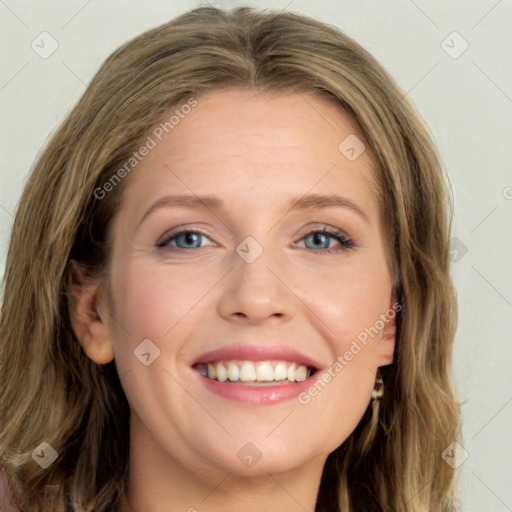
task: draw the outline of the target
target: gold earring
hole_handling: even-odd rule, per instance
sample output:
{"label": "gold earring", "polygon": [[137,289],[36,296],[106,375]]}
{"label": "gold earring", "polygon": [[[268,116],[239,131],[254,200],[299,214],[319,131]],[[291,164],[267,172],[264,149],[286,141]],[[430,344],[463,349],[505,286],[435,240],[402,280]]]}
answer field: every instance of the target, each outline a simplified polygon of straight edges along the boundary
{"label": "gold earring", "polygon": [[380,402],[384,394],[384,386],[381,373],[379,368],[377,368],[374,387],[371,397],[372,397],[371,403],[372,415],[370,420],[364,437],[362,440],[362,448],[363,452],[368,451],[371,447],[376,434],[379,422],[379,416]]}

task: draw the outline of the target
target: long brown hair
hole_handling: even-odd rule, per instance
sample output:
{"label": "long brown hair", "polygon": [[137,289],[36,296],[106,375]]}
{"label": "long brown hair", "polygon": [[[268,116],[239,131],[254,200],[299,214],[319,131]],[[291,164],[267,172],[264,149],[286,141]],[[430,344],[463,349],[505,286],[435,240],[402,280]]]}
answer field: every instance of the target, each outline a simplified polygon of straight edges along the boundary
{"label": "long brown hair", "polygon": [[[338,29],[294,13],[259,12],[246,7],[227,12],[213,8],[198,8],[141,35],[116,50],[101,67],[84,94],[45,149],[34,168],[19,204],[9,248],[0,323],[0,366],[3,383],[0,398],[0,464],[8,468],[22,511],[112,511],[123,492],[129,453],[129,408],[113,363],[98,366],[84,354],[71,328],[68,289],[69,269],[73,259],[81,263],[90,275],[108,277],[110,227],[129,179],[111,180],[148,138],[150,131],[175,108],[206,92],[223,88],[250,88],[276,93],[314,93],[335,99],[358,123],[377,164],[382,212],[387,230],[390,262],[397,280],[397,292],[402,308],[398,318],[394,363],[382,369],[385,391],[376,428],[371,428],[371,406],[351,436],[326,460],[316,511],[452,512],[455,508],[452,489],[453,469],[441,458],[442,451],[459,436],[459,411],[451,385],[451,355],[456,319],[455,295],[449,272],[449,250],[451,207],[442,165],[426,128],[408,100],[374,58]],[[35,463],[31,454],[44,441],[59,454],[47,469]]]}

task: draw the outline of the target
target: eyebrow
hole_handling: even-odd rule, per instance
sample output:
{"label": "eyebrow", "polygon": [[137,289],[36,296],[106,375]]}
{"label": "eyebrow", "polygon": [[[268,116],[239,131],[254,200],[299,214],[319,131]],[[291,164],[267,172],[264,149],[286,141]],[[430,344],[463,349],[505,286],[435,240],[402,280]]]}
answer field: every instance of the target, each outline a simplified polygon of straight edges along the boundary
{"label": "eyebrow", "polygon": [[291,211],[318,208],[340,207],[349,209],[356,213],[367,222],[370,222],[368,217],[361,207],[349,200],[338,195],[330,195],[308,194],[290,202],[289,207],[289,211]]}
{"label": "eyebrow", "polygon": [[[151,213],[160,209],[174,207],[183,207],[193,209],[198,209],[219,210],[224,206],[225,202],[221,199],[215,196],[209,195],[169,195],[163,197],[158,200],[146,211],[141,220],[141,224]],[[293,211],[301,210],[340,207],[349,209],[357,214],[368,223],[369,219],[360,206],[347,199],[337,195],[308,194],[296,199],[290,201],[287,206],[287,214]]]}

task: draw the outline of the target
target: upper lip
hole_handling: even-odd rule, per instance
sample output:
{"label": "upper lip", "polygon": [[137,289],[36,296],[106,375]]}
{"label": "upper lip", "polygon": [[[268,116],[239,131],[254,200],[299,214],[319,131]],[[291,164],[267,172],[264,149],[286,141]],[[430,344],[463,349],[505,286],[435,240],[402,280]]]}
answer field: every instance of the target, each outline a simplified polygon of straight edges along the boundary
{"label": "upper lip", "polygon": [[293,362],[310,367],[316,370],[320,368],[320,364],[310,357],[292,348],[280,345],[235,344],[207,352],[198,358],[193,364],[210,363],[222,361],[238,360],[257,361],[279,360]]}

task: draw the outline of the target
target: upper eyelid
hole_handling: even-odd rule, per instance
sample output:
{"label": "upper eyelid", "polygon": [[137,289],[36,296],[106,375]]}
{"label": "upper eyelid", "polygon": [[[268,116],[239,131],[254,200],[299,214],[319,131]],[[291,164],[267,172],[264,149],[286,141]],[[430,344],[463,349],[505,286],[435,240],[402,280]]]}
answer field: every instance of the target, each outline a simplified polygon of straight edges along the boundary
{"label": "upper eyelid", "polygon": [[157,239],[156,245],[159,246],[159,244],[164,242],[167,243],[174,239],[178,236],[185,233],[196,233],[206,237],[215,245],[219,245],[212,238],[212,236],[205,232],[199,229],[195,228],[186,228],[179,229],[181,228],[176,228],[165,233]]}
{"label": "upper eyelid", "polygon": [[[300,238],[298,242],[302,242],[306,237],[318,232],[328,236],[329,237],[335,239],[340,243],[347,249],[357,247],[357,246],[351,237],[340,230],[332,230],[323,228],[325,229],[315,229],[311,230]],[[296,245],[295,241],[293,245]]]}
{"label": "upper eyelid", "polygon": [[[337,237],[346,239],[349,242],[355,246],[356,245],[352,237],[339,228],[335,228],[324,224],[319,227],[311,228],[300,237],[297,241],[292,243],[294,245],[313,233],[322,232],[333,238]],[[206,237],[212,242],[212,245],[218,245],[218,244],[209,233],[202,230],[202,229],[190,227],[184,227],[181,229],[178,227],[167,232],[160,237],[156,243],[158,246],[162,241],[167,243],[174,239],[178,236],[185,233],[196,233]],[[230,240],[234,240],[233,236]]]}

